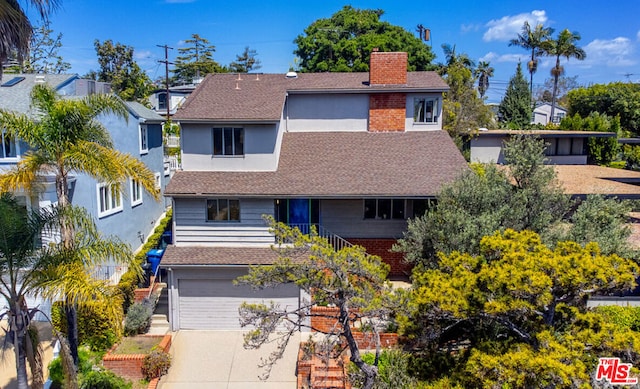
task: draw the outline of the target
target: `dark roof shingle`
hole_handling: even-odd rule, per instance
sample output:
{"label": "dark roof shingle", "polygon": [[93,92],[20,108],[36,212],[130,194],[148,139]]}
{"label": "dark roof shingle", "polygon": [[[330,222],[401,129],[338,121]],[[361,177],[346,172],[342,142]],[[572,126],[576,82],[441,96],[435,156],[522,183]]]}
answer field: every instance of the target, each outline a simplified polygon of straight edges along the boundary
{"label": "dark roof shingle", "polygon": [[436,72],[408,72],[406,85],[368,85],[369,73],[301,73],[295,78],[287,78],[282,74],[209,74],[174,115],[174,120],[191,121],[220,120],[277,121],[281,119],[286,93],[362,93],[391,91],[440,92],[448,90],[448,86]]}
{"label": "dark roof shingle", "polygon": [[171,245],[166,248],[161,261],[162,267],[173,266],[178,266],[219,265],[266,265],[273,264],[278,257],[278,252],[269,247],[178,247]]}
{"label": "dark roof shingle", "polygon": [[437,195],[442,185],[451,181],[468,165],[449,136],[445,131],[373,133],[369,132],[285,132],[277,172],[237,172],[178,171],[172,178],[165,191],[166,196],[184,196],[293,197],[297,196],[318,197],[421,197]]}

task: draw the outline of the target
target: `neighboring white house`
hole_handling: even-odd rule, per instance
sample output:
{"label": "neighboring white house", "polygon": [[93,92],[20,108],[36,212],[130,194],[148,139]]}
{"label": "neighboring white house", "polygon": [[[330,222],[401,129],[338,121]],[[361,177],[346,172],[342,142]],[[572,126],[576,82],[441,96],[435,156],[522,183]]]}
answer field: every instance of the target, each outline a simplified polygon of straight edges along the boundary
{"label": "neighboring white house", "polygon": [[537,104],[533,112],[531,124],[540,124],[545,125],[551,123],[557,124],[566,116],[568,111],[564,108],[557,105],[555,107],[554,117],[551,119],[551,111],[552,105],[546,102]]}

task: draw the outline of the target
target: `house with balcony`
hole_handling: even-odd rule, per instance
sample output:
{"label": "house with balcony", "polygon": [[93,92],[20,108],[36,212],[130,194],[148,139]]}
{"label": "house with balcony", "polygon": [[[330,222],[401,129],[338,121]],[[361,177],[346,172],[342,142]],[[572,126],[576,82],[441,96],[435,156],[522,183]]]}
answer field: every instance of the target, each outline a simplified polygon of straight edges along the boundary
{"label": "house with balcony", "polygon": [[233,280],[247,271],[248,266],[274,263],[277,254],[271,249],[274,239],[263,219],[265,214],[305,232],[312,226],[336,244],[358,244],[390,263],[392,277],[406,277],[411,269],[402,261],[402,254],[388,252],[407,227],[407,219],[422,214],[435,200],[442,186],[451,181],[467,167],[466,162],[449,136],[442,128],[442,100],[448,85],[434,72],[407,72],[407,53],[372,52],[369,73],[209,74],[173,117],[181,126],[182,170],[175,173],[165,191],[173,205],[173,244],[166,248],[161,265],[167,272],[171,329],[239,329],[238,306],[244,301],[273,301],[283,306],[297,307],[302,297],[294,285],[259,292],[233,285]]}
{"label": "house with balcony", "polygon": [[[143,239],[151,233],[156,222],[165,211],[165,201],[156,201],[135,182],[129,182],[124,188],[124,193],[115,193],[104,183],[98,182],[87,175],[77,175],[69,180],[71,201],[74,205],[84,207],[93,217],[99,230],[105,235],[116,236],[131,246],[135,250],[141,246]],[[162,127],[163,118],[156,113],[136,102],[125,102],[129,115],[127,120],[110,114],[101,116],[97,119],[109,130],[116,149],[140,159],[155,173],[158,188],[164,188],[169,176],[164,170]],[[53,87],[63,98],[76,98],[95,93],[107,93],[111,91],[109,84],[80,78],[76,75],[50,74],[3,74],[0,84],[0,109],[31,115],[36,115],[30,105],[30,92],[36,84],[43,83]],[[0,129],[1,146],[0,151],[0,171],[13,167],[29,150],[28,145],[19,139],[11,139]],[[27,207],[31,209],[45,208],[58,201],[52,176],[37,193],[15,193],[16,197]],[[117,267],[110,267],[102,276],[111,277],[113,272],[118,272]]]}

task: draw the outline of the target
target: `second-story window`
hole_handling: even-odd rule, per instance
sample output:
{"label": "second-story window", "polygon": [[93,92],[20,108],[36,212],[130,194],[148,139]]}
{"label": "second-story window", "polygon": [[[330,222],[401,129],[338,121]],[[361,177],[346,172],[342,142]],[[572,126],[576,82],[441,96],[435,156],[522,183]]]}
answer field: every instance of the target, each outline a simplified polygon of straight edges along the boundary
{"label": "second-story window", "polygon": [[438,115],[437,99],[421,98],[414,98],[414,123],[437,123]]}
{"label": "second-story window", "polygon": [[222,128],[213,128],[213,156],[233,156],[244,155],[244,128],[235,128],[226,127]]}
{"label": "second-story window", "polygon": [[142,187],[139,181],[132,179],[130,181],[131,202],[131,206],[135,206],[141,204],[142,204],[143,200],[142,193]]}
{"label": "second-story window", "polygon": [[158,101],[158,110],[162,110],[167,108],[167,94],[165,93],[160,93],[157,95]]}
{"label": "second-story window", "polygon": [[17,146],[15,141],[13,137],[8,136],[5,132],[0,132],[0,158],[17,158]]}
{"label": "second-story window", "polygon": [[99,218],[107,216],[123,210],[122,202],[122,196],[120,192],[115,189],[115,187],[105,183],[101,183],[97,185],[98,199],[99,210],[98,211],[98,216]]}
{"label": "second-story window", "polygon": [[383,220],[396,219],[405,219],[405,199],[364,199],[364,219],[379,219]]}
{"label": "second-story window", "polygon": [[141,154],[148,153],[148,130],[146,125],[140,125],[139,127],[140,137],[139,135],[140,145],[140,152]]}

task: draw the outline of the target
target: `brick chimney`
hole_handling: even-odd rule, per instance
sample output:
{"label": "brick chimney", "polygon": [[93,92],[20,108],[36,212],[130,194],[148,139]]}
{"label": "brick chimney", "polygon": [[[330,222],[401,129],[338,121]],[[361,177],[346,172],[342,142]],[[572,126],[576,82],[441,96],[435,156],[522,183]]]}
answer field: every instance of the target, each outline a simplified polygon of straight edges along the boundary
{"label": "brick chimney", "polygon": [[370,55],[370,77],[369,79],[370,85],[393,84],[407,84],[407,70],[408,56],[406,52],[378,52],[376,48]]}
{"label": "brick chimney", "polygon": [[[406,94],[401,92],[383,93],[376,93],[372,92],[369,96],[369,120],[368,131],[374,132],[405,131],[406,104]],[[370,86],[381,85],[405,85],[407,82],[407,53],[401,52],[379,52],[375,48],[370,57],[370,69],[369,78]]]}

